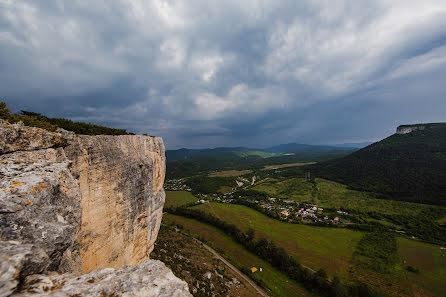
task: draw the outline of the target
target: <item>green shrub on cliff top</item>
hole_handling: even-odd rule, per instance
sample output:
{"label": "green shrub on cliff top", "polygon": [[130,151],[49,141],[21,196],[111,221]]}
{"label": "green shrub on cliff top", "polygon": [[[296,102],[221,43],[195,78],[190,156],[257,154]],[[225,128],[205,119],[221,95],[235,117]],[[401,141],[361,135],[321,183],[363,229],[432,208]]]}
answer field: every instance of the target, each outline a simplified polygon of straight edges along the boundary
{"label": "green shrub on cliff top", "polygon": [[116,129],[88,123],[74,122],[68,119],[60,118],[50,118],[38,113],[22,110],[20,114],[11,114],[5,102],[0,102],[0,118],[12,123],[24,122],[23,125],[41,128],[50,131],[54,131],[58,128],[62,128],[69,131],[75,132],[76,134],[91,135],[124,135],[129,134],[125,129]]}

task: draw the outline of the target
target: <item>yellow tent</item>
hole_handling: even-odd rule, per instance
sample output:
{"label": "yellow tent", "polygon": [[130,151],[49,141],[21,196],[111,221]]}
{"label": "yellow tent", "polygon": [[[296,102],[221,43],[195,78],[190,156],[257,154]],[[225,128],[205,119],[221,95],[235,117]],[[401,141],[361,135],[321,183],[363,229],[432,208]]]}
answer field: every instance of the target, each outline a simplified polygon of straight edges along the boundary
{"label": "yellow tent", "polygon": [[252,267],[251,270],[252,273],[256,272],[258,269],[256,267]]}

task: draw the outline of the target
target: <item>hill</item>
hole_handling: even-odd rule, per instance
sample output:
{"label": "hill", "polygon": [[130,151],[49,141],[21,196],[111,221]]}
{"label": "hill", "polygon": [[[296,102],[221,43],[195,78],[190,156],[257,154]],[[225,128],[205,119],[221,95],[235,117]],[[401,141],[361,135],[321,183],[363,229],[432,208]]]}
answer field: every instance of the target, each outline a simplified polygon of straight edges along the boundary
{"label": "hill", "polygon": [[243,169],[259,169],[267,165],[301,162],[306,162],[321,161],[344,156],[356,150],[352,148],[342,148],[327,146],[318,146],[292,143],[264,149],[254,149],[239,147],[225,147],[210,149],[188,149],[184,148],[176,150],[166,150],[167,170],[167,177],[172,178],[183,177],[218,170]]}
{"label": "hill", "polygon": [[343,183],[354,189],[382,193],[386,198],[415,202],[442,205],[446,205],[446,123],[404,125],[398,127],[397,133],[385,139],[344,157],[308,166],[307,169],[317,176]]}
{"label": "hill", "polygon": [[286,144],[282,144],[268,148],[262,150],[265,152],[276,154],[287,154],[291,153],[298,154],[312,154],[319,153],[344,152],[348,150],[354,151],[356,149],[349,147],[339,147],[327,145],[311,145],[305,144],[290,143]]}

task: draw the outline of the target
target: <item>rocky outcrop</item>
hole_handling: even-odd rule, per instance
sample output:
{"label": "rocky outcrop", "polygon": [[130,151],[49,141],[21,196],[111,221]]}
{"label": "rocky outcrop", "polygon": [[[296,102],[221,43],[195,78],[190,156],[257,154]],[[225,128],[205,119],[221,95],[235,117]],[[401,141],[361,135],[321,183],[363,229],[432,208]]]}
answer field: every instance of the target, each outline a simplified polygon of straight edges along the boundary
{"label": "rocky outcrop", "polygon": [[67,140],[73,136],[75,136],[71,133],[61,129],[57,132],[52,132],[33,127],[29,127],[21,125],[11,125],[0,119],[0,123],[1,127],[0,132],[0,153],[5,153],[24,150],[28,151],[33,150],[55,147],[59,147],[67,144]]}
{"label": "rocky outcrop", "polygon": [[148,260],[135,267],[128,265],[124,266],[117,270],[110,268],[102,268],[83,275],[79,277],[70,274],[60,275],[32,275],[27,278],[23,284],[22,293],[13,295],[14,297],[27,296],[32,292],[35,297],[54,296],[56,291],[58,297],[85,296],[124,296],[147,297],[172,297],[189,296],[187,284],[176,277],[173,274],[162,262],[155,260]]}
{"label": "rocky outcrop", "polygon": [[153,137],[125,135],[127,136],[78,136],[72,145],[68,146],[65,150],[69,159],[73,161],[73,173],[78,177],[81,195],[82,222],[78,238],[81,247],[80,254],[82,261],[82,271],[85,273],[100,267],[110,267],[117,268],[126,264],[134,265],[146,260],[153,247],[160,225],[165,196],[163,188],[165,169],[164,147],[161,139]]}
{"label": "rocky outcrop", "polygon": [[422,125],[401,125],[403,126],[398,126],[397,129],[396,134],[407,134],[412,132],[415,131],[425,130],[426,128],[426,126]]}
{"label": "rocky outcrop", "polygon": [[[136,275],[140,272],[147,274],[151,262],[147,262],[159,229],[164,201],[163,185],[165,170],[164,146],[160,138],[145,136],[78,136],[63,130],[51,132],[0,121],[0,235],[0,296],[7,296],[19,290],[32,275],[53,273],[51,280],[61,277],[67,285],[72,275],[78,275],[100,268],[118,268],[124,265],[138,265],[144,262],[144,267],[123,268],[110,273],[123,278],[121,288],[126,288],[124,277],[126,272],[135,277],[132,281],[138,282]],[[63,292],[63,286],[56,285],[53,290]],[[121,292],[126,296],[141,296],[137,294]],[[93,291],[97,284],[87,283]],[[104,273],[99,271],[91,273]]]}

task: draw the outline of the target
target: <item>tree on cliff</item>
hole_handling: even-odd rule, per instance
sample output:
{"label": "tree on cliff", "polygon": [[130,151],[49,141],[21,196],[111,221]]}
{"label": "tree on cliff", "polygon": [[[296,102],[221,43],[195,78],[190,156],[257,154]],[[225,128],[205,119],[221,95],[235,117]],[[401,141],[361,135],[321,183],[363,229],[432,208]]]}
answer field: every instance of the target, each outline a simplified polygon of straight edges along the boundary
{"label": "tree on cliff", "polygon": [[4,102],[0,102],[0,118],[5,119],[10,115],[10,111],[7,107],[6,103]]}

